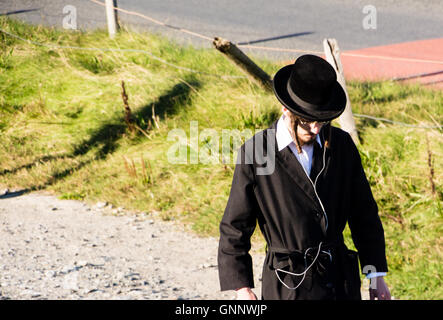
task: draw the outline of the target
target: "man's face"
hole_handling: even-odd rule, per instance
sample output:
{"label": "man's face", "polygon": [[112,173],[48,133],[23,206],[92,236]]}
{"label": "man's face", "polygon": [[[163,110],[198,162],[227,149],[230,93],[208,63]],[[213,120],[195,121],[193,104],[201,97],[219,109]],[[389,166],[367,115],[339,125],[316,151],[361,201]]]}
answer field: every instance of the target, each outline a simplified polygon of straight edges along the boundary
{"label": "man's face", "polygon": [[325,123],[321,122],[310,122],[303,119],[300,119],[297,128],[297,134],[300,144],[309,144],[315,141],[317,135],[320,131],[320,130]]}
{"label": "man's face", "polygon": [[[322,127],[326,122],[314,122],[305,120],[299,118],[297,129],[297,136],[299,141],[301,145],[313,143],[317,135],[320,131]],[[288,126],[290,129],[292,135],[294,131],[295,122],[294,120],[296,116],[287,109],[283,107],[283,112],[288,120]]]}

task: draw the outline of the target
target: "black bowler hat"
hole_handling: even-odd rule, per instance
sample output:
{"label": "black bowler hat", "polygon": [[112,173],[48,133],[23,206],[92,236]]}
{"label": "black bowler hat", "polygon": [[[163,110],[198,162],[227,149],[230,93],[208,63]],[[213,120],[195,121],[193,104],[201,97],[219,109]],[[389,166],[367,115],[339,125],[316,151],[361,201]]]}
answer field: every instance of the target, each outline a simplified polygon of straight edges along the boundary
{"label": "black bowler hat", "polygon": [[329,121],[337,117],[344,111],[346,104],[346,95],[343,88],[337,81],[337,76],[335,70],[327,61],[320,57],[313,55],[303,55],[296,59],[295,63],[281,68],[275,75],[273,81],[274,92],[279,101],[290,111],[304,119],[312,121]]}

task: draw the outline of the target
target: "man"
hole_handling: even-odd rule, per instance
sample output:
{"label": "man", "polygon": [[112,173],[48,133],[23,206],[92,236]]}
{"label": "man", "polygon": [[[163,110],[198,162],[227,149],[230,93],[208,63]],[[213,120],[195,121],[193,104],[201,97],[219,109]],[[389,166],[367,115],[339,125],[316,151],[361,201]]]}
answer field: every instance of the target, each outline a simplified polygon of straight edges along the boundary
{"label": "man", "polygon": [[[221,290],[236,290],[238,299],[256,299],[253,289],[252,260],[250,254],[250,240],[257,223],[267,243],[267,250],[262,273],[262,299],[361,299],[358,258],[363,272],[376,279],[370,281],[377,286],[370,289],[371,298],[390,299],[390,293],[382,277],[387,271],[384,234],[377,207],[362,167],[358,151],[348,133],[330,126],[330,121],[340,116],[346,106],[346,96],[342,87],[337,81],[334,69],[323,59],[313,55],[303,55],[297,59],[293,65],[285,66],[276,73],[273,81],[274,93],[282,105],[283,114],[279,120],[244,144],[240,149],[229,198],[220,226],[220,236],[218,262]],[[342,234],[347,222],[358,254],[346,248]],[[259,169],[263,168],[263,158],[274,155],[273,171],[260,174]],[[258,151],[266,153],[260,158]],[[250,147],[255,141],[253,153]]]}

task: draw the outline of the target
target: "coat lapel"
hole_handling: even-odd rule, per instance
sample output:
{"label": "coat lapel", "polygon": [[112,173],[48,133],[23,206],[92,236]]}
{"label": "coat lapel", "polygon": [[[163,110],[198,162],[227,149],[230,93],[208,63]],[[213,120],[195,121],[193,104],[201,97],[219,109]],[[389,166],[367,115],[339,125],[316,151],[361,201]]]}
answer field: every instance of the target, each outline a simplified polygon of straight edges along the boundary
{"label": "coat lapel", "polygon": [[313,156],[311,169],[310,173],[310,177],[313,182],[315,182],[317,176],[321,170],[323,165],[323,150],[317,142],[315,140],[314,145]]}
{"label": "coat lapel", "polygon": [[[296,158],[288,146],[282,150],[278,152],[278,147],[276,139],[276,135],[274,133],[273,137],[275,144],[276,165],[280,165],[283,169],[294,181],[306,194],[309,198],[313,200],[316,206],[319,207],[319,206],[316,200],[314,189],[305,172],[302,166]],[[276,130],[276,122],[269,128]]]}
{"label": "coat lapel", "polygon": [[[302,166],[296,158],[296,157],[288,146],[278,152],[278,147],[275,139],[275,146],[276,164],[279,164],[283,169],[309,198],[310,198],[316,207],[318,211],[322,210],[320,205],[316,197],[313,185],[307,176]],[[323,163],[322,155],[323,149],[319,148],[317,151],[317,160],[314,154],[314,161],[311,170],[311,177],[314,170],[315,178],[320,171],[322,167]],[[276,120],[270,127],[269,129],[273,129],[276,130],[277,124]],[[326,152],[326,164],[328,164],[328,158],[329,152]],[[273,138],[276,139],[276,135],[274,133]],[[322,143],[324,146],[324,139],[322,139]]]}

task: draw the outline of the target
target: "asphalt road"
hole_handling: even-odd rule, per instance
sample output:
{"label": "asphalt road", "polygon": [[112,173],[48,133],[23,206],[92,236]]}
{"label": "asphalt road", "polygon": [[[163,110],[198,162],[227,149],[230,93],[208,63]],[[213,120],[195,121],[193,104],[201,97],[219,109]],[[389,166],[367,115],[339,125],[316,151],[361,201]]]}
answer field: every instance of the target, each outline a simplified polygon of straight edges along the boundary
{"label": "asphalt road", "polygon": [[[274,47],[322,51],[322,39],[327,38],[337,38],[341,50],[352,50],[381,45],[426,39],[443,37],[443,4],[441,0],[283,0],[275,1],[259,0],[118,0],[118,7],[133,11],[137,11],[160,21],[197,32],[209,37],[219,36],[238,43]],[[67,5],[75,6],[77,10],[77,29],[87,29],[106,26],[104,7],[87,0],[0,0],[0,14],[4,14],[38,24],[52,25],[61,28],[63,24],[63,8]],[[190,43],[200,46],[211,47],[211,42],[180,33],[175,30],[156,25],[141,18],[119,12],[119,17],[122,22],[138,29],[159,32],[175,39],[181,43]],[[254,50],[255,54],[264,55],[272,59],[286,59],[294,56],[294,53],[281,53],[262,50]],[[370,4],[376,11],[375,19],[369,20],[369,12],[363,9]],[[368,24],[376,29],[364,28],[364,21]]]}

